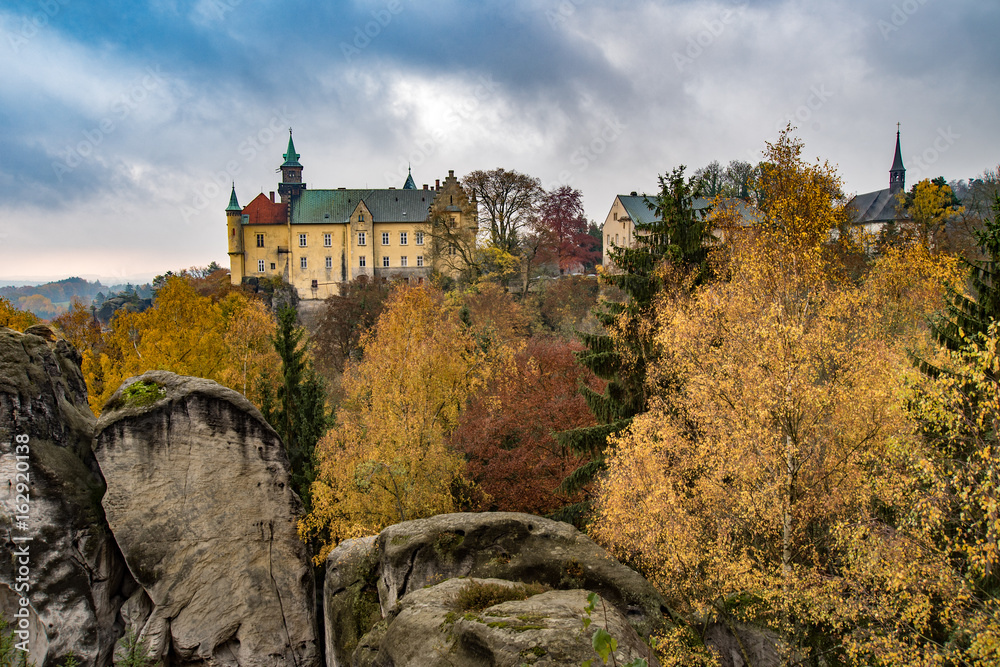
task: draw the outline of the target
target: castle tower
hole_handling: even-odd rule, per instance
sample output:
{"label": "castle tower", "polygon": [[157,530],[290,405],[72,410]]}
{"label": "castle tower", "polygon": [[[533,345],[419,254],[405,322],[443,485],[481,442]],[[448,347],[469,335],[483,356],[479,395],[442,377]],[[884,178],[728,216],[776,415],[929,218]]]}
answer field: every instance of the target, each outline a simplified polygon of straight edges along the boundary
{"label": "castle tower", "polygon": [[890,172],[890,187],[889,185],[890,194],[894,195],[898,192],[905,190],[905,168],[901,157],[899,124],[897,122],[897,134],[894,159]]}
{"label": "castle tower", "polygon": [[237,285],[241,283],[245,273],[244,263],[245,259],[243,244],[242,209],[239,205],[235,191],[235,184],[233,184],[230,201],[226,209],[228,240],[228,254],[230,258],[231,278],[231,283]]}
{"label": "castle tower", "polygon": [[403,189],[406,190],[413,190],[417,189],[414,181],[412,177],[412,172],[408,166],[408,175],[406,181],[404,182]]}
{"label": "castle tower", "polygon": [[307,188],[302,181],[302,173],[303,167],[298,160],[300,155],[296,153],[292,137],[292,129],[289,127],[289,140],[286,152],[283,156],[285,160],[281,166],[282,180],[278,187],[281,203],[289,203],[292,197],[297,195]]}

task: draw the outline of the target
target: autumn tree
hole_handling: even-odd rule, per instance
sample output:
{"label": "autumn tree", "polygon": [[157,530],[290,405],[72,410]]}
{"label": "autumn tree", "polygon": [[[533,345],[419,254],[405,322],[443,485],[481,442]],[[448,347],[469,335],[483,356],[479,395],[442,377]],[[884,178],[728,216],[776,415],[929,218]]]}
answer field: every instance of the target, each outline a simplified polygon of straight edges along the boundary
{"label": "autumn tree", "polygon": [[345,398],[336,414],[336,424],[317,446],[318,474],[312,488],[313,510],[300,524],[300,535],[319,538],[325,546],[317,558],[323,559],[331,547],[343,539],[372,534],[393,523],[455,510],[462,498],[464,461],[447,443],[468,397],[492,377],[507,352],[502,346],[480,346],[454,309],[445,308],[443,294],[428,287],[399,286],[395,288],[374,329],[362,338],[362,361],[349,365],[343,379]]}
{"label": "autumn tree", "polygon": [[60,334],[80,351],[97,349],[101,343],[101,326],[92,310],[88,308],[80,301],[74,298],[71,302],[70,308],[63,314],[55,318],[53,322]]}
{"label": "autumn tree", "polygon": [[600,255],[593,250],[594,240],[588,232],[588,224],[583,208],[581,191],[564,184],[542,195],[538,210],[538,220],[537,224],[542,241],[538,254],[540,261],[554,264],[561,275],[580,269],[589,262],[593,262]]}
{"label": "autumn tree", "polygon": [[469,199],[477,201],[484,214],[479,217],[480,224],[487,226],[489,245],[513,255],[518,255],[521,233],[530,220],[542,191],[539,179],[511,170],[498,168],[488,171],[476,170],[466,175],[462,180],[463,187],[469,194]]}
{"label": "autumn tree", "polygon": [[[694,211],[693,202],[698,193],[697,181],[684,178],[684,166],[660,178],[661,191],[648,204],[656,214],[654,222],[637,224],[634,247],[613,248],[609,253],[614,269],[603,274],[604,283],[620,290],[627,297],[622,302],[608,302],[596,316],[607,331],[619,334],[581,334],[586,349],[577,354],[580,364],[608,383],[602,393],[585,386],[581,390],[598,425],[561,432],[557,437],[560,443],[579,456],[591,459],[566,478],[560,488],[565,493],[575,493],[591,481],[604,464],[604,452],[608,437],[623,430],[634,416],[646,410],[646,365],[655,355],[651,333],[652,309],[655,296],[669,282],[691,286],[699,283],[707,275],[706,254],[711,233],[703,211]],[[566,519],[576,515],[585,508],[579,505],[565,513]]]}
{"label": "autumn tree", "polygon": [[948,226],[956,220],[964,210],[943,178],[939,177],[933,180],[925,179],[913,185],[909,193],[901,192],[897,194],[897,207],[904,216],[901,224],[903,240],[921,243],[938,252],[948,247]]}
{"label": "autumn tree", "polygon": [[360,358],[362,336],[374,325],[383,309],[390,290],[387,284],[361,276],[354,280],[340,285],[339,294],[332,295],[325,300],[323,313],[319,321],[317,329],[310,342],[317,361],[337,374],[342,372],[348,360]]}
{"label": "autumn tree", "polygon": [[4,297],[0,297],[0,326],[10,328],[18,331],[22,331],[31,326],[39,323],[39,318],[29,311],[19,309]]}
{"label": "autumn tree", "polygon": [[555,491],[564,477],[579,466],[580,461],[557,443],[552,433],[572,428],[592,426],[593,418],[578,390],[578,385],[585,380],[593,388],[595,379],[576,363],[572,353],[580,346],[555,338],[535,337],[516,355],[511,371],[497,378],[471,399],[468,408],[460,415],[457,427],[449,438],[456,450],[463,453],[467,462],[467,475],[492,499],[485,509],[545,514],[579,498],[566,497]]}
{"label": "autumn tree", "polygon": [[219,303],[198,294],[188,278],[172,275],[157,291],[153,306],[142,313],[120,308],[114,315],[107,331],[102,333],[100,344],[81,350],[83,357],[82,368],[87,385],[91,408],[97,413],[125,379],[150,370],[168,370],[179,374],[212,379],[245,393],[252,402],[261,406],[263,388],[276,374],[276,356],[262,352],[273,329],[273,322],[253,297],[237,293]]}

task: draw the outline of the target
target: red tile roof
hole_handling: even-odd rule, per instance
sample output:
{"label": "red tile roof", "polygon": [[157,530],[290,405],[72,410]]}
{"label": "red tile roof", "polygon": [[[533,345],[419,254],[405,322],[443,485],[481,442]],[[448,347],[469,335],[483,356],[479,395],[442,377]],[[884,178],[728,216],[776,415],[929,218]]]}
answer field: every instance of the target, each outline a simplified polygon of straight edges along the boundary
{"label": "red tile roof", "polygon": [[285,224],[287,220],[287,204],[278,202],[272,202],[263,192],[256,197],[241,212],[249,217],[247,224],[254,225],[281,224]]}

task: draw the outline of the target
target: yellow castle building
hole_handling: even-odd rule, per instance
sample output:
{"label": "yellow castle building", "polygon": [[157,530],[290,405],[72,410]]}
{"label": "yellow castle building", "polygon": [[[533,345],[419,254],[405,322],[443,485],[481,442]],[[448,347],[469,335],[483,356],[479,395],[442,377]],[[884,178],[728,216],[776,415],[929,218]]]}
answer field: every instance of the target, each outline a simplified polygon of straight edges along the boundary
{"label": "yellow castle building", "polygon": [[363,276],[378,280],[402,280],[420,284],[436,271],[453,275],[455,247],[447,241],[454,238],[474,239],[478,230],[476,201],[468,199],[451,169],[443,182],[436,180],[434,187],[417,188],[410,173],[401,189],[308,189],[302,178],[303,167],[295,150],[290,130],[288,147],[280,168],[279,199],[261,193],[243,208],[238,204],[234,183],[227,211],[228,253],[233,285],[256,278],[279,277],[296,288],[300,299],[323,299],[339,292],[340,284]]}

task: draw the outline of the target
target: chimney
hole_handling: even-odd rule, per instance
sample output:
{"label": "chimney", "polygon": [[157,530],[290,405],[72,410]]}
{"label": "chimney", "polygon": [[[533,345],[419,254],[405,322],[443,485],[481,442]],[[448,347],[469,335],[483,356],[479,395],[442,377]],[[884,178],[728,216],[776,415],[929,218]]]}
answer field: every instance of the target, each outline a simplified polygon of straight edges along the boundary
{"label": "chimney", "polygon": [[636,191],[632,191],[630,195],[634,197],[637,196],[637,192]]}
{"label": "chimney", "polygon": [[454,170],[448,170],[448,174],[449,178],[450,178],[454,177]]}
{"label": "chimney", "polygon": [[423,188],[424,190],[428,190],[428,184],[423,184]]}
{"label": "chimney", "polygon": [[270,199],[271,203],[274,203],[275,201],[275,193],[274,191],[270,191]]}
{"label": "chimney", "polygon": [[439,190],[440,188],[440,179],[436,179],[435,182],[435,190]]}

